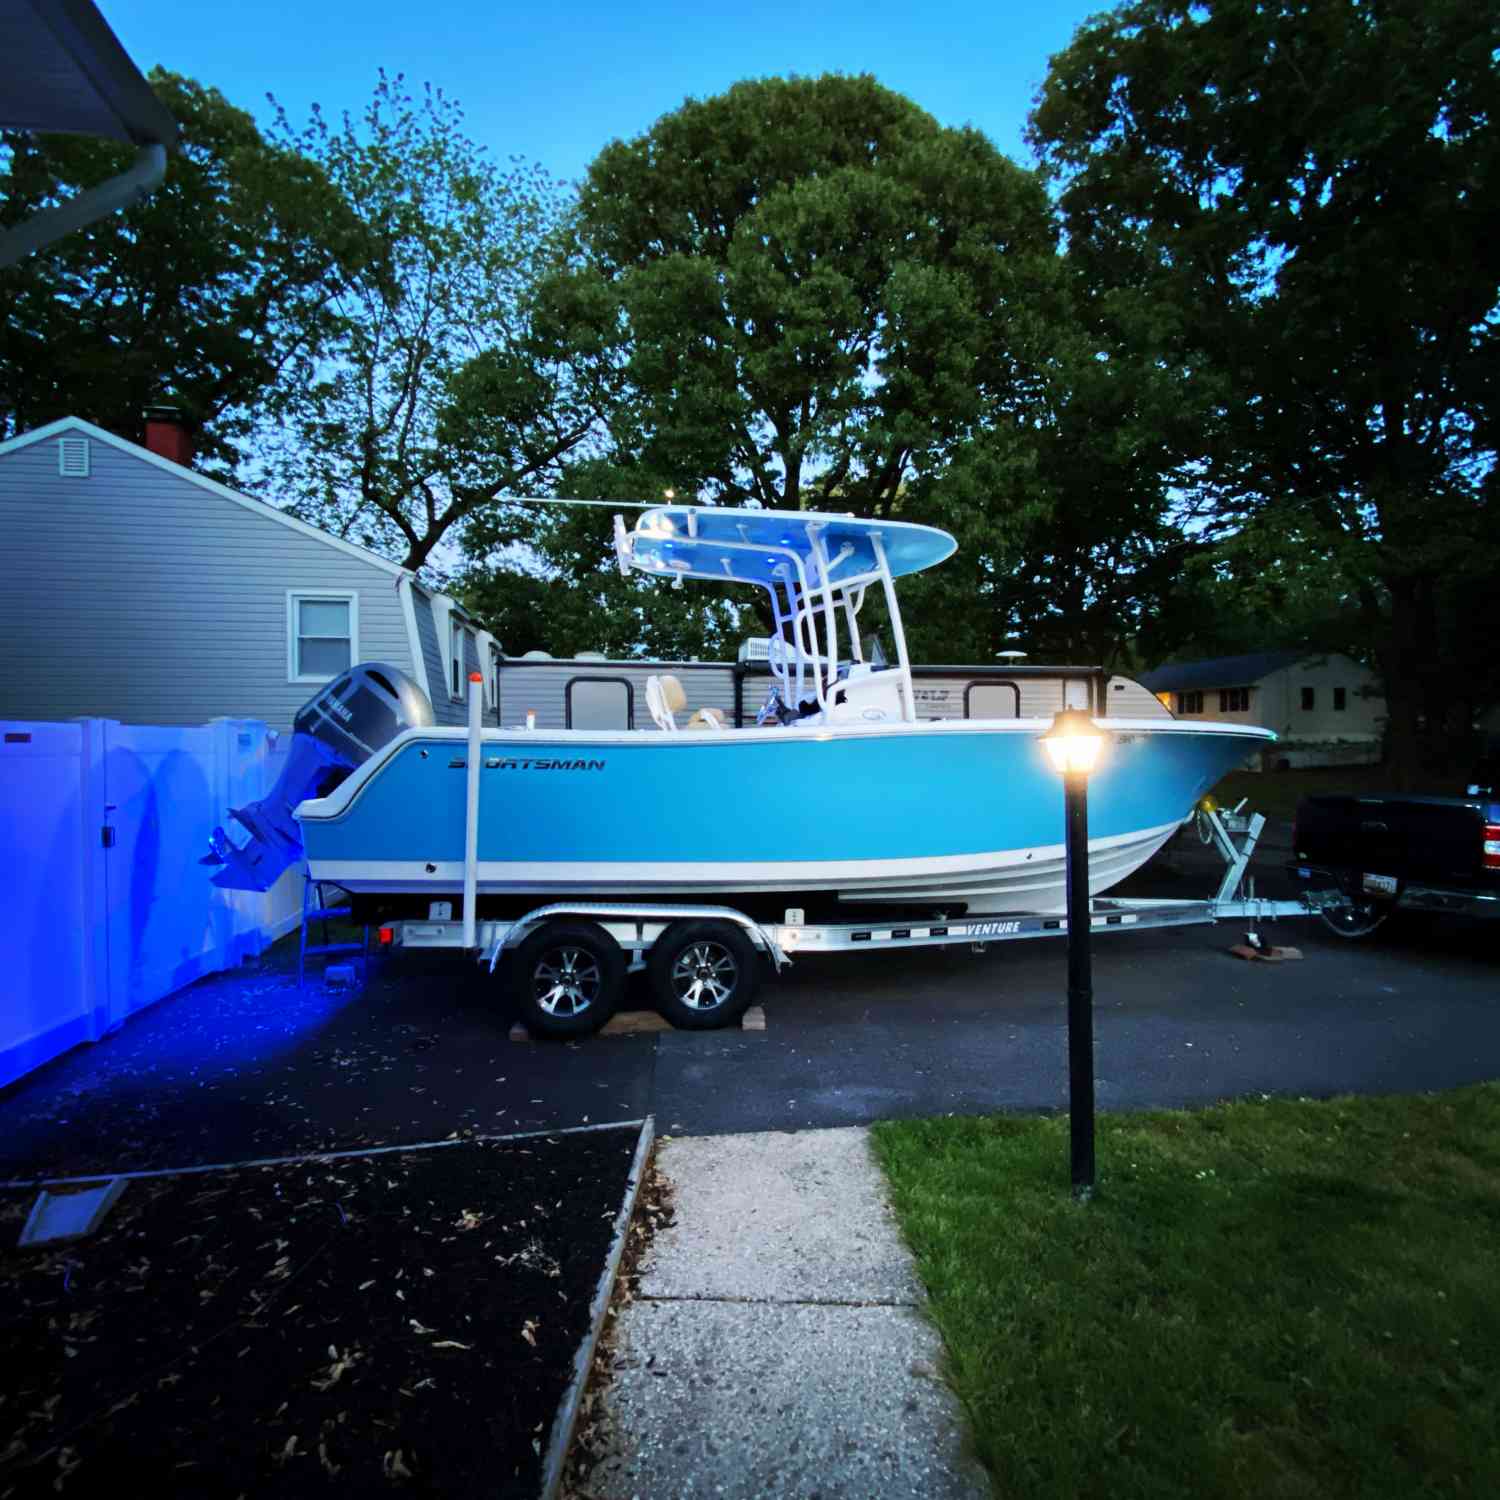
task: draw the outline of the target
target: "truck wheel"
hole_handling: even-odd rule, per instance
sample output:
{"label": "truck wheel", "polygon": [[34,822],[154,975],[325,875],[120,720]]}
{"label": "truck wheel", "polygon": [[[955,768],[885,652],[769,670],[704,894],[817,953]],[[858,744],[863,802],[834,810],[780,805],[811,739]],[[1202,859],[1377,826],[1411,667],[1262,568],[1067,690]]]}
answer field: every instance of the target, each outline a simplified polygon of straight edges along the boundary
{"label": "truck wheel", "polygon": [[624,956],[615,940],[594,922],[550,921],[526,938],[510,960],[510,971],[521,1020],[534,1035],[549,1037],[575,1037],[595,1033],[610,1019],[622,994],[626,968]]}
{"label": "truck wheel", "polygon": [[1345,903],[1335,907],[1322,907],[1319,913],[1326,927],[1337,935],[1348,938],[1364,937],[1375,931],[1389,916],[1392,908],[1389,903],[1381,902],[1366,896],[1350,896]]}
{"label": "truck wheel", "polygon": [[753,944],[738,925],[715,920],[684,920],[671,924],[650,949],[647,968],[652,991],[661,1014],[676,1027],[687,1029],[713,1029],[734,1024],[751,1003],[760,980],[759,959]]}

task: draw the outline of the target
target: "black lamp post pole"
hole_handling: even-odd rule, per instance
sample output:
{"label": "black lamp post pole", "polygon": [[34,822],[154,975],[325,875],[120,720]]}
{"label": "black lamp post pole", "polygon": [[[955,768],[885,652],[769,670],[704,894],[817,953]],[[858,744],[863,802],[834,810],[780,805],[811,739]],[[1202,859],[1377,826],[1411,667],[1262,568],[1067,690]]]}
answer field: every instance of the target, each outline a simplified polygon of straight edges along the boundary
{"label": "black lamp post pole", "polygon": [[1091,1196],[1095,1180],[1095,1105],[1091,959],[1091,916],[1088,878],[1087,773],[1067,772],[1064,776],[1066,832],[1068,954],[1068,1017],[1071,1167],[1073,1194],[1083,1199]]}

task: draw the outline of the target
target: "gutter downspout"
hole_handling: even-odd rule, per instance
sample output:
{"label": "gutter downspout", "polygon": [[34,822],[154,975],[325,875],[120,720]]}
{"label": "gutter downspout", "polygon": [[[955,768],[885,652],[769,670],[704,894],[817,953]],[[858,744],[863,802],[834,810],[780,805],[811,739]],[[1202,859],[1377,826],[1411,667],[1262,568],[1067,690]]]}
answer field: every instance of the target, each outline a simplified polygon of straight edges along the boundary
{"label": "gutter downspout", "polygon": [[0,269],[7,268],[29,255],[115,212],[133,205],[151,193],[164,179],[168,152],[163,144],[153,143],[140,148],[132,165],[123,173],[81,193],[57,207],[41,210],[30,218],[0,234]]}

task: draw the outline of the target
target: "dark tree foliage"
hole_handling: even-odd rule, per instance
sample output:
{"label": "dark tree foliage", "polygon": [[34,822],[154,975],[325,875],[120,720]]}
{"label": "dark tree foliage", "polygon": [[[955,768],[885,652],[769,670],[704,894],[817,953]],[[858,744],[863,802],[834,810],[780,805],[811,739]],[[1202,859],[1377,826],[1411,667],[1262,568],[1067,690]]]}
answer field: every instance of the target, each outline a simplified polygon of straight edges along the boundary
{"label": "dark tree foliage", "polygon": [[[249,116],[195,81],[156,69],[151,85],[182,128],[183,147],[157,190],[131,209],[111,215],[0,272],[0,438],[74,414],[133,441],[142,438],[144,407],[166,400],[178,405],[194,435],[202,467],[231,472],[249,433],[275,390],[307,378],[335,325],[333,302],[359,249],[357,227],[319,167],[296,152],[267,143]],[[122,172],[132,159],[130,149],[89,137],[0,135],[0,224],[13,224]]]}
{"label": "dark tree foliage", "polygon": [[[446,541],[476,552],[484,539],[464,535],[474,523],[493,531],[504,495],[544,493],[558,482],[561,462],[596,434],[611,363],[589,358],[588,341],[563,338],[534,294],[566,196],[540,167],[515,159],[500,165],[467,135],[461,108],[433,87],[413,96],[400,76],[382,76],[362,116],[331,121],[318,112],[301,132],[281,118],[277,136],[314,163],[340,191],[371,253],[352,267],[339,301],[337,334],[314,378],[284,391],[281,441],[267,444],[263,457],[280,493],[307,519],[384,552],[416,570],[438,561],[433,551]],[[512,525],[525,533],[528,513],[518,512]]]}
{"label": "dark tree foliage", "polygon": [[1042,187],[975,131],[944,129],[916,106],[865,76],[743,82],[709,101],[689,101],[638,140],[607,146],[589,169],[573,224],[575,262],[565,296],[602,343],[616,339],[628,394],[611,423],[615,448],[632,463],[672,476],[678,489],[725,502],[798,507],[809,486],[865,514],[891,507],[904,483],[945,455],[997,402],[1021,396],[1029,378],[1021,351],[1052,262],[1053,231]]}
{"label": "dark tree foliage", "polygon": [[1200,520],[1219,529],[1270,523],[1324,568],[1330,601],[1349,601],[1385,681],[1391,751],[1400,772],[1445,759],[1455,701],[1474,696],[1466,674],[1472,622],[1461,624],[1451,601],[1487,587],[1500,537],[1494,483],[1500,243],[1491,226],[1500,176],[1500,138],[1495,129],[1500,10],[1448,0],[1144,0],[1088,22],[1053,63],[1032,122],[1033,140],[1056,183],[1071,255],[1089,276],[1134,284],[1177,313],[1180,357],[1201,375],[1214,400],[1204,414]]}

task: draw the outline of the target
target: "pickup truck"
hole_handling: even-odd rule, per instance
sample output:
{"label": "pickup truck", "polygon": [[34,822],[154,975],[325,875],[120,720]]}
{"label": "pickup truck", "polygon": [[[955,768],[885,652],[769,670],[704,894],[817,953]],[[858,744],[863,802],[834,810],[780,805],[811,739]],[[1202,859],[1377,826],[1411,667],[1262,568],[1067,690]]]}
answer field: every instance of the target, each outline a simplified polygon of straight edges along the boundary
{"label": "pickup truck", "polygon": [[1320,913],[1331,931],[1350,937],[1366,936],[1398,909],[1500,918],[1500,766],[1486,759],[1470,777],[1463,796],[1384,795],[1380,796],[1324,795],[1305,798],[1298,804],[1290,875],[1319,889],[1336,888],[1345,897],[1342,903],[1323,905]]}

